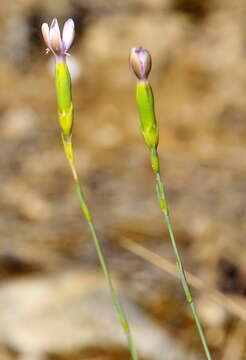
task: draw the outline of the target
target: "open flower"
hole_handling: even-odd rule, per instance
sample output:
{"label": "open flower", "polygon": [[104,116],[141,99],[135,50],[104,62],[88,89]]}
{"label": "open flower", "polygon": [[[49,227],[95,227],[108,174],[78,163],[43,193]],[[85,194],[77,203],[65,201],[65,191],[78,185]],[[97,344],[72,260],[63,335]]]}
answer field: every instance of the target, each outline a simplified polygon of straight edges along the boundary
{"label": "open flower", "polygon": [[148,50],[147,50],[142,47],[137,47],[139,48],[132,48],[129,59],[129,63],[131,71],[134,73],[139,80],[147,80],[149,74],[151,70],[152,61],[151,60],[151,56]]}
{"label": "open flower", "polygon": [[47,46],[46,52],[52,51],[56,58],[56,60],[60,60],[65,61],[65,56],[68,55],[68,52],[73,42],[75,34],[74,23],[73,19],[68,19],[65,23],[63,27],[62,36],[60,30],[58,22],[56,18],[54,18],[50,26],[46,23],[43,23],[41,28],[43,37],[45,42]]}

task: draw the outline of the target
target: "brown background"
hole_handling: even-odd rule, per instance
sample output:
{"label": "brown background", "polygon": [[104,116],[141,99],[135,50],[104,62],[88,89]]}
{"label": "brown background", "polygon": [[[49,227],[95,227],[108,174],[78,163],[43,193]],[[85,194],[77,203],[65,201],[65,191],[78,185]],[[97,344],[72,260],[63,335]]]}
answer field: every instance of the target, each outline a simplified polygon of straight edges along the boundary
{"label": "brown background", "polygon": [[[153,62],[151,81],[155,94],[157,115],[160,128],[160,157],[176,235],[187,269],[210,286],[224,294],[245,309],[246,166],[246,6],[244,0],[76,0],[72,1],[2,0],[0,6],[1,57],[0,62],[0,177],[1,181],[0,194],[1,209],[0,224],[0,272],[2,285],[43,276],[48,279],[58,273],[62,274],[71,269],[85,269],[85,279],[98,268],[96,255],[84,222],[81,216],[70,173],[63,154],[56,117],[56,102],[51,67],[51,55],[45,56],[45,48],[40,35],[40,27],[43,21],[50,22],[55,15],[61,23],[70,16],[74,19],[76,27],[76,39],[71,53],[80,73],[74,81],[73,91],[76,114],[73,139],[76,149],[78,170],[113,272],[126,296],[134,295],[136,303],[186,349],[201,353],[201,347],[177,280],[123,248],[122,243],[126,238],[139,243],[174,263],[174,259],[155,196],[154,182],[152,177],[147,150],[138,131],[138,120],[134,96],[135,80],[128,70],[128,55],[131,47],[142,45],[151,51]],[[245,360],[243,310],[240,316],[208,299],[208,291],[194,291],[215,359],[222,360]],[[69,355],[63,355],[63,350],[49,351],[52,359],[116,358],[128,356],[126,352],[98,349],[95,338],[94,351],[87,353],[82,346]],[[3,337],[0,330],[1,359],[16,359],[22,348],[11,341],[12,334]],[[0,325],[6,331],[8,321],[2,318]],[[75,287],[80,287],[84,280],[82,275]],[[23,330],[16,326],[16,333]],[[42,295],[37,301],[43,302]]]}

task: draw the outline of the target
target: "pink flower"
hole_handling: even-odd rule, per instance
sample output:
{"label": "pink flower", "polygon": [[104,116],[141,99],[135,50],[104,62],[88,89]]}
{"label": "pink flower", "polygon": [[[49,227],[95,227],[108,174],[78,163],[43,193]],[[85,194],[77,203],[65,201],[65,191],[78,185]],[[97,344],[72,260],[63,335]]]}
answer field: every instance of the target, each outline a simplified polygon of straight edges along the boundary
{"label": "pink flower", "polygon": [[67,54],[73,42],[75,34],[74,22],[72,19],[68,19],[65,23],[63,27],[62,36],[60,30],[58,22],[56,18],[54,18],[50,26],[47,23],[43,23],[41,29],[44,40],[47,46],[47,50],[46,48],[47,54],[50,50],[55,55],[56,59],[60,59],[65,62],[65,56],[70,54]]}

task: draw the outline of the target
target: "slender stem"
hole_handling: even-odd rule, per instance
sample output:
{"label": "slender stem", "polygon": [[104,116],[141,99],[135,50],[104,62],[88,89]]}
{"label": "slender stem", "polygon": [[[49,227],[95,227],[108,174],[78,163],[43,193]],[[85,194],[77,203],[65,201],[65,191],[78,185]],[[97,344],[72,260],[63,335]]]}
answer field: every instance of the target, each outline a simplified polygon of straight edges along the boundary
{"label": "slender stem", "polygon": [[[181,258],[177,245],[173,230],[169,212],[168,204],[166,195],[164,185],[161,179],[159,164],[159,158],[158,153],[156,148],[151,150],[151,160],[156,179],[156,185],[158,198],[165,222],[167,226],[168,232],[174,252],[176,259],[176,263],[180,276],[181,281],[185,295],[187,301],[191,309],[199,334],[206,356],[207,360],[212,360],[212,359],[208,345],[204,331],[192,296],[190,288],[187,281]],[[158,166],[155,165],[158,164]]]}
{"label": "slender stem", "polygon": [[84,216],[90,232],[95,246],[101,267],[111,294],[112,302],[123,329],[127,338],[128,345],[131,355],[132,360],[138,360],[138,356],[133,340],[130,328],[125,314],[123,309],[121,305],[117,294],[114,288],[107,264],[105,258],[103,249],[100,241],[97,235],[95,227],[91,216],[89,207],[87,203],[81,186],[79,180],[75,164],[74,157],[74,153],[71,141],[71,137],[69,138],[62,136],[63,143],[66,156],[70,166],[73,176],[75,182],[76,190],[79,200],[82,212]]}

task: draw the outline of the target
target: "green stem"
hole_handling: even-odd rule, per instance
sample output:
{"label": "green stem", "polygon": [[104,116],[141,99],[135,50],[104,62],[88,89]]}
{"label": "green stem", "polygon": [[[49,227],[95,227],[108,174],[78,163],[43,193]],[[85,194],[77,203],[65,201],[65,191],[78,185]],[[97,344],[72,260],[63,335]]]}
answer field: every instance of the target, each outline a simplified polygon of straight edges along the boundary
{"label": "green stem", "polygon": [[156,147],[150,150],[152,167],[154,171],[156,178],[156,185],[158,198],[160,205],[161,210],[164,216],[164,219],[168,229],[168,232],[174,252],[176,258],[176,262],[186,299],[191,309],[199,334],[206,356],[207,360],[212,360],[212,359],[208,345],[204,331],[192,296],[190,288],[187,281],[184,269],[175,238],[171,221],[169,211],[167,199],[165,192],[164,184],[161,179],[159,164],[159,158],[158,153]]}
{"label": "green stem", "polygon": [[101,267],[111,294],[112,302],[123,329],[127,338],[128,345],[131,355],[132,360],[138,360],[138,356],[133,340],[130,328],[125,314],[121,305],[119,301],[118,296],[114,288],[107,264],[105,258],[103,249],[100,241],[97,235],[91,216],[89,207],[87,203],[81,186],[79,180],[74,160],[74,154],[72,145],[71,141],[71,137],[67,137],[62,134],[62,137],[65,153],[71,169],[73,176],[75,182],[76,190],[79,200],[82,212],[84,216],[93,240],[97,253]]}

